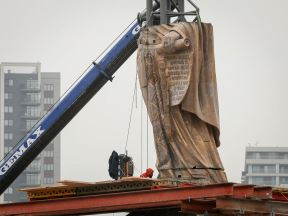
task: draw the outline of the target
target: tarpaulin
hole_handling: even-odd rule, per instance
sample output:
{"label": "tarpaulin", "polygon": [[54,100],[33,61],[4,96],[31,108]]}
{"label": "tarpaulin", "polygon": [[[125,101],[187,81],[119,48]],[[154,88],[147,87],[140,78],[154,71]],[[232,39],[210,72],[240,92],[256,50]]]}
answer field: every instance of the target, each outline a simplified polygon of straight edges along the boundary
{"label": "tarpaulin", "polygon": [[157,167],[160,178],[182,178],[194,180],[200,183],[218,183],[227,181],[223,166],[218,153],[217,148],[220,144],[219,139],[219,118],[217,88],[215,69],[214,51],[213,42],[213,29],[211,24],[197,23],[176,23],[178,24],[161,25],[144,28],[141,32],[138,42],[137,67],[142,94],[144,98],[153,128],[154,138],[157,156]]}

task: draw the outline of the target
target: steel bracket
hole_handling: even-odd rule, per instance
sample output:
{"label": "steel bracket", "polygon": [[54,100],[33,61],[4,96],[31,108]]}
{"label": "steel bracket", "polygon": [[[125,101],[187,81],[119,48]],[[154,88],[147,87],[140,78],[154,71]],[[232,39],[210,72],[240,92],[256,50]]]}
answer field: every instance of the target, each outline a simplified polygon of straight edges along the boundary
{"label": "steel bracket", "polygon": [[104,71],[100,68],[99,64],[98,64],[95,62],[93,62],[93,65],[98,68],[100,72],[108,81],[112,82],[114,78],[114,77],[109,75]]}

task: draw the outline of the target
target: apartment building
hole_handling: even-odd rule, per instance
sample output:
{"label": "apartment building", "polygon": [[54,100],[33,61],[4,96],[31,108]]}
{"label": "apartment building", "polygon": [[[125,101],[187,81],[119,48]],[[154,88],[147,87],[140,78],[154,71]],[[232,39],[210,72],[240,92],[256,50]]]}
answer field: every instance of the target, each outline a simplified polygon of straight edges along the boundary
{"label": "apartment building", "polygon": [[[26,134],[60,97],[60,72],[42,72],[40,63],[8,63],[0,63],[0,152],[1,160],[13,147]],[[13,202],[26,201],[26,194],[18,191],[21,188],[52,184],[60,180],[60,135],[58,135],[34,161],[27,168],[2,195],[2,202]]]}

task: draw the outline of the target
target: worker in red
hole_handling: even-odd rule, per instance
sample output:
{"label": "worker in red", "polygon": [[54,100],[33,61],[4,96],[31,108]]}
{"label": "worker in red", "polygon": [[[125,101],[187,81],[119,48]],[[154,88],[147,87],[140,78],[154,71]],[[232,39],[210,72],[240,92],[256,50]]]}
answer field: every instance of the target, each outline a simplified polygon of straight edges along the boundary
{"label": "worker in red", "polygon": [[152,168],[147,168],[145,172],[140,175],[140,177],[147,178],[152,178],[154,171]]}

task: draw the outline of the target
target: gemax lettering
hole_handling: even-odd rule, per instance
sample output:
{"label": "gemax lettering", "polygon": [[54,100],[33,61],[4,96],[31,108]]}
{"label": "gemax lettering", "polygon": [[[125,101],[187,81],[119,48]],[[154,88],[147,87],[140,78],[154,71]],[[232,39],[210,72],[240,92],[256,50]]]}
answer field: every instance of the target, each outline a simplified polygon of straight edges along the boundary
{"label": "gemax lettering", "polygon": [[6,162],[5,164],[1,166],[0,171],[0,175],[4,175],[12,166],[23,154],[31,145],[32,144],[36,141],[45,130],[41,130],[41,126],[39,126],[34,132],[17,150]]}

